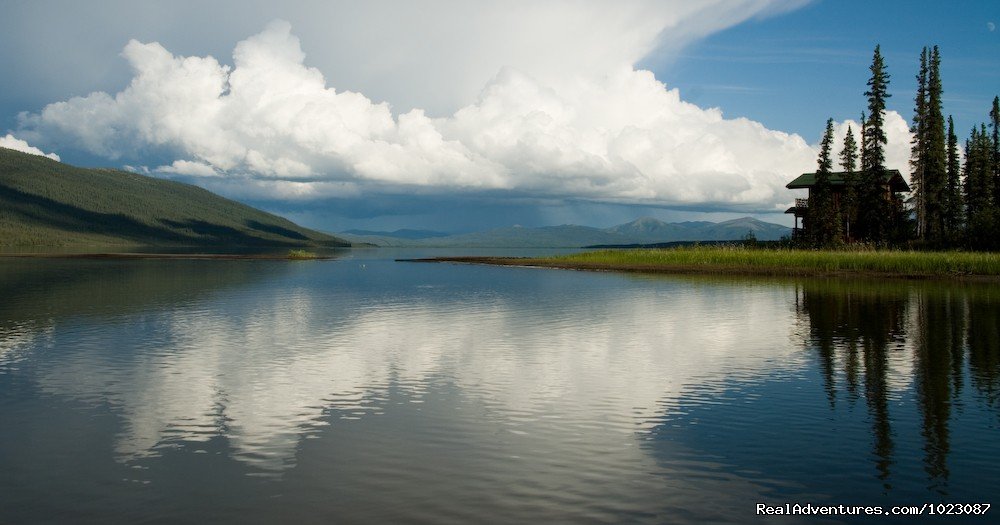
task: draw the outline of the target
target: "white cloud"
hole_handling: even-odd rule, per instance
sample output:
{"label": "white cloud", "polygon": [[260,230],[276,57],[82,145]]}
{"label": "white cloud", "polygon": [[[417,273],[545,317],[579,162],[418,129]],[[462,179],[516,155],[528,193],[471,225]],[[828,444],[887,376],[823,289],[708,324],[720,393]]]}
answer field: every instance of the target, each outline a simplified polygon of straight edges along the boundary
{"label": "white cloud", "polygon": [[16,138],[14,135],[8,133],[6,136],[0,137],[0,147],[6,148],[29,154],[43,156],[47,157],[53,160],[59,161],[60,157],[54,153],[45,153],[41,150],[30,145],[27,141]]}
{"label": "white cloud", "polygon": [[[540,403],[598,423],[611,414],[630,414],[637,426],[625,431],[626,439],[643,439],[635,432],[655,425],[665,406],[682,398],[693,386],[700,389],[801,367],[807,359],[792,337],[775,337],[774,323],[786,324],[795,289],[751,289],[732,295],[733,308],[747,314],[718,320],[710,332],[689,329],[716,307],[714,294],[637,295],[593,295],[591,322],[581,325],[539,322],[540,314],[528,299],[452,297],[439,303],[413,298],[372,308],[347,309],[334,315],[310,293],[295,290],[258,302],[243,303],[241,315],[204,314],[216,310],[212,303],[156,313],[156,325],[175,345],[159,359],[135,359],[130,367],[108,366],[106,346],[90,340],[101,335],[82,334],[87,359],[45,361],[39,374],[41,388],[48,393],[88,400],[100,399],[112,406],[125,422],[114,443],[117,456],[124,461],[160,454],[167,445],[188,446],[225,434],[235,459],[265,470],[278,471],[295,465],[301,440],[338,414],[353,419],[378,413],[387,388],[407,385],[399,399],[416,396],[436,377],[447,377],[465,402],[484,402],[493,408],[501,426],[523,430],[533,426],[521,416]],[[622,438],[622,434],[604,424],[584,425],[596,440],[610,433]],[[15,341],[6,345],[31,349],[31,341]],[[670,348],[699,348],[698,352],[669,352]],[[520,351],[511,353],[511,340]],[[0,350],[6,344],[0,332]]]}
{"label": "white cloud", "polygon": [[[816,150],[799,136],[771,130],[746,119],[725,119],[719,109],[705,109],[686,102],[647,71],[636,70],[629,64],[648,51],[651,42],[622,44],[614,60],[601,60],[602,71],[575,66],[558,74],[535,75],[512,67],[503,67],[481,91],[477,99],[448,117],[432,118],[419,108],[399,115],[362,94],[330,87],[320,70],[307,66],[300,43],[287,22],[277,21],[236,46],[232,68],[211,57],[176,57],[159,44],[130,41],[122,53],[135,72],[129,87],[114,95],[99,92],[46,106],[40,113],[20,115],[20,134],[62,144],[70,144],[109,158],[134,157],[151,149],[177,159],[155,171],[201,176],[239,177],[245,196],[284,196],[297,199],[374,192],[447,193],[457,191],[507,190],[554,198],[581,198],[595,201],[673,205],[714,204],[739,208],[778,209],[789,200],[784,185],[795,174],[814,169]],[[888,163],[896,168],[896,137],[907,132],[904,119],[891,112],[886,117],[891,142]],[[902,143],[900,168],[905,168],[909,141]],[[668,24],[660,20],[658,27],[679,27],[680,18]],[[738,20],[749,16],[743,10],[731,15]],[[683,17],[704,15],[697,9]]]}
{"label": "white cloud", "polygon": [[216,170],[207,164],[183,160],[178,160],[169,165],[161,166],[155,169],[156,172],[165,173],[170,173],[200,177],[216,177],[221,175]]}
{"label": "white cloud", "polygon": [[[886,111],[884,118],[884,127],[888,142],[885,149],[885,165],[891,169],[897,169],[908,178],[910,173],[909,167],[911,136],[908,122],[897,111]],[[849,127],[851,128],[856,142],[860,145],[861,137],[861,124],[857,121],[850,119],[841,122],[835,123],[834,132],[836,147],[834,151],[835,155],[835,169],[840,170],[839,156],[843,146],[843,141]]]}
{"label": "white cloud", "polygon": [[[7,4],[0,22],[4,53],[0,53],[0,69],[19,73],[0,78],[0,84],[36,94],[38,103],[101,90],[111,92],[129,79],[126,67],[113,57],[129,39],[160,42],[177,54],[210,54],[225,61],[235,43],[277,17],[290,21],[303,42],[310,61],[335,87],[363,93],[374,102],[389,101],[399,114],[420,107],[433,117],[445,116],[474,101],[484,82],[504,66],[515,68],[543,81],[574,75],[597,75],[646,57],[659,64],[669,62],[678,49],[696,39],[754,17],[766,16],[803,5],[805,0],[647,0],[553,0],[533,1],[475,0],[422,0],[418,2],[395,0],[287,0],[279,3],[272,0],[173,0],[156,9],[136,2],[80,2],[69,0]],[[79,39],[79,20],[101,20],[101,29]]]}

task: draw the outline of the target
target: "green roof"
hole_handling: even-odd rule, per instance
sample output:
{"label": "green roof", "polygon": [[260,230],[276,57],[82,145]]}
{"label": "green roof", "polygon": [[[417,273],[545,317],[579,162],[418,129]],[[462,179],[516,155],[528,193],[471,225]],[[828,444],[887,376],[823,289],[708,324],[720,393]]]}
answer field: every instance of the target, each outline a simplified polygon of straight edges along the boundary
{"label": "green roof", "polygon": [[[893,191],[902,192],[909,192],[910,188],[899,171],[894,169],[884,171],[883,175],[885,183],[889,184]],[[804,173],[786,185],[787,189],[796,189],[809,188],[815,186],[816,180],[816,173]],[[830,174],[830,182],[832,186],[841,186],[845,185],[845,176],[848,172],[834,172]],[[862,174],[855,172],[854,177],[855,185],[859,182]]]}

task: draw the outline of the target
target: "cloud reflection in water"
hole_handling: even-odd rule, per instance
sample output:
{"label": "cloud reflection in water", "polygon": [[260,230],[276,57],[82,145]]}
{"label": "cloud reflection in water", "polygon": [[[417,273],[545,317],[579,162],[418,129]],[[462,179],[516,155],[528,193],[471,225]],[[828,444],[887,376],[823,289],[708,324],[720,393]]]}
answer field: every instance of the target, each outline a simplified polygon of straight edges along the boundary
{"label": "cloud reflection in water", "polygon": [[532,434],[558,417],[560,426],[599,440],[629,441],[657,423],[670,403],[694,386],[703,393],[713,382],[765,374],[802,363],[789,333],[774,332],[793,325],[794,312],[789,307],[790,290],[777,287],[738,287],[660,282],[653,286],[622,286],[623,277],[610,277],[616,286],[560,290],[572,295],[557,301],[538,293],[525,296],[493,289],[465,296],[402,293],[373,304],[354,292],[301,288],[237,295],[193,306],[151,313],[143,319],[115,326],[114,333],[68,333],[78,350],[70,358],[51,363],[40,377],[49,392],[110,403],[126,422],[115,446],[122,461],[158,454],[159,449],[226,436],[238,459],[260,469],[276,471],[295,465],[296,448],[303,436],[328,423],[328,413],[347,419],[377,414],[389,388],[406,389],[410,402],[418,402],[429,387],[442,382],[485,404],[491,417],[513,433]]}

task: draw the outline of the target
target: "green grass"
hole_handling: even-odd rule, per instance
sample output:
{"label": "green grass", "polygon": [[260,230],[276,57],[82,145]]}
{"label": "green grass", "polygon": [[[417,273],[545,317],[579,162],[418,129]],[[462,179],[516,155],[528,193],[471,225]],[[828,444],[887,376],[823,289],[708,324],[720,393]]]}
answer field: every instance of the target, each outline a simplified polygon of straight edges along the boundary
{"label": "green grass", "polygon": [[756,249],[739,246],[709,247],[694,246],[671,249],[603,250],[542,259],[547,264],[560,264],[590,267],[633,269],[658,269],[683,268],[689,270],[703,269],[707,271],[749,271],[755,273],[815,273],[819,274],[852,273],[887,274],[905,276],[1000,276],[1000,254],[972,252],[929,252],[874,250],[842,251],[822,251],[791,249]]}
{"label": "green grass", "polygon": [[293,260],[305,260],[318,259],[319,255],[309,251],[300,249],[293,249],[288,252],[287,258]]}

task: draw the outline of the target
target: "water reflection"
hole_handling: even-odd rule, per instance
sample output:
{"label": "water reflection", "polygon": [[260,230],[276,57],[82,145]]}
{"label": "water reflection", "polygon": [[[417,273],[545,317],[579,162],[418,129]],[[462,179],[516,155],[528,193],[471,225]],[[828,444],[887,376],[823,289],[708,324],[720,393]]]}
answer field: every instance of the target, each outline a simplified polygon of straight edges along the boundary
{"label": "water reflection", "polygon": [[296,267],[284,261],[260,261],[138,260],[46,259],[0,259],[0,295],[4,300],[0,305],[0,329],[20,323],[34,324],[81,315],[95,315],[107,318],[188,303],[220,290],[241,286],[263,279],[278,277]]}
{"label": "water reflection", "polygon": [[991,293],[983,293],[979,299],[966,305],[968,321],[967,345],[969,354],[968,358],[972,382],[991,405],[996,407],[1000,398],[1000,341],[1000,317],[997,305],[1000,304],[1000,295],[994,290],[990,290]]}
{"label": "water reflection", "polygon": [[[0,466],[19,475],[0,490],[31,502],[30,487],[55,485],[77,491],[65,508],[120,495],[119,480],[154,486],[159,510],[181,522],[214,507],[252,511],[262,521],[323,516],[368,521],[469,522],[488,514],[503,521],[745,522],[754,502],[887,503],[953,495],[976,497],[1000,480],[1000,468],[983,459],[1000,454],[997,432],[999,294],[995,286],[647,277],[508,268],[401,264],[368,256],[316,264],[205,262],[144,266],[148,261],[26,268],[0,275],[17,306],[0,303],[0,393],[0,418],[18,432],[0,432]],[[125,491],[139,522],[151,494]],[[74,479],[98,480],[80,489]],[[220,521],[239,521],[221,512]]]}
{"label": "water reflection", "polygon": [[284,262],[244,261],[219,265],[216,261],[161,260],[126,261],[122,260],[13,259],[0,259],[0,335],[0,371],[22,360],[29,348],[40,346],[51,346],[56,326],[81,318],[91,318],[103,322],[190,304],[223,290],[246,285],[259,280],[278,277],[294,268]]}
{"label": "water reflection", "polygon": [[863,397],[869,414],[875,470],[886,491],[891,490],[896,448],[893,421],[901,419],[893,414],[893,400],[899,400],[911,381],[920,417],[924,469],[929,489],[941,495],[948,495],[950,439],[953,410],[961,405],[966,363],[981,399],[991,406],[995,404],[998,373],[998,345],[997,330],[1000,311],[996,286],[978,285],[908,284],[840,281],[806,283],[797,292],[796,309],[808,324],[807,348],[816,352],[828,402],[833,409],[841,391],[850,402]]}
{"label": "water reflection", "polygon": [[[594,281],[594,276],[530,273],[528,281],[514,290],[481,282],[478,287],[456,286],[447,274],[453,269],[436,267],[438,278],[422,284],[364,290],[336,271],[316,274],[298,284],[287,278],[278,286],[255,283],[244,290],[214,298],[161,304],[159,310],[93,330],[64,325],[44,345],[64,352],[57,361],[36,364],[39,385],[47,392],[112,405],[124,421],[115,445],[116,455],[126,461],[158,455],[177,446],[196,447],[220,435],[227,439],[235,458],[263,471],[280,471],[296,465],[296,451],[302,439],[330,424],[329,415],[347,419],[379,415],[391,389],[404,389],[411,403],[419,403],[430,387],[445,382],[466,397],[481,400],[508,432],[522,436],[547,430],[547,419],[556,414],[589,441],[606,441],[616,447],[636,439],[636,431],[653,426],[672,400],[717,381],[765,374],[798,364],[788,335],[776,341],[771,326],[790,324],[786,289],[665,282],[651,288],[622,277]],[[713,313],[722,299],[735,309],[730,315]],[[689,329],[712,318],[711,331]],[[580,279],[599,285],[580,289]],[[356,266],[340,266],[357,274]]]}
{"label": "water reflection", "polygon": [[863,394],[872,424],[873,449],[879,478],[887,489],[892,488],[889,482],[894,446],[889,406],[890,386],[888,378],[890,353],[899,353],[906,336],[904,320],[908,297],[897,289],[873,286],[869,283],[849,283],[813,283],[802,288],[798,307],[809,323],[810,344],[819,355],[827,396],[833,406],[836,398],[835,360],[839,350],[843,350],[846,388],[853,397],[859,394],[858,382],[859,360],[863,377]]}

